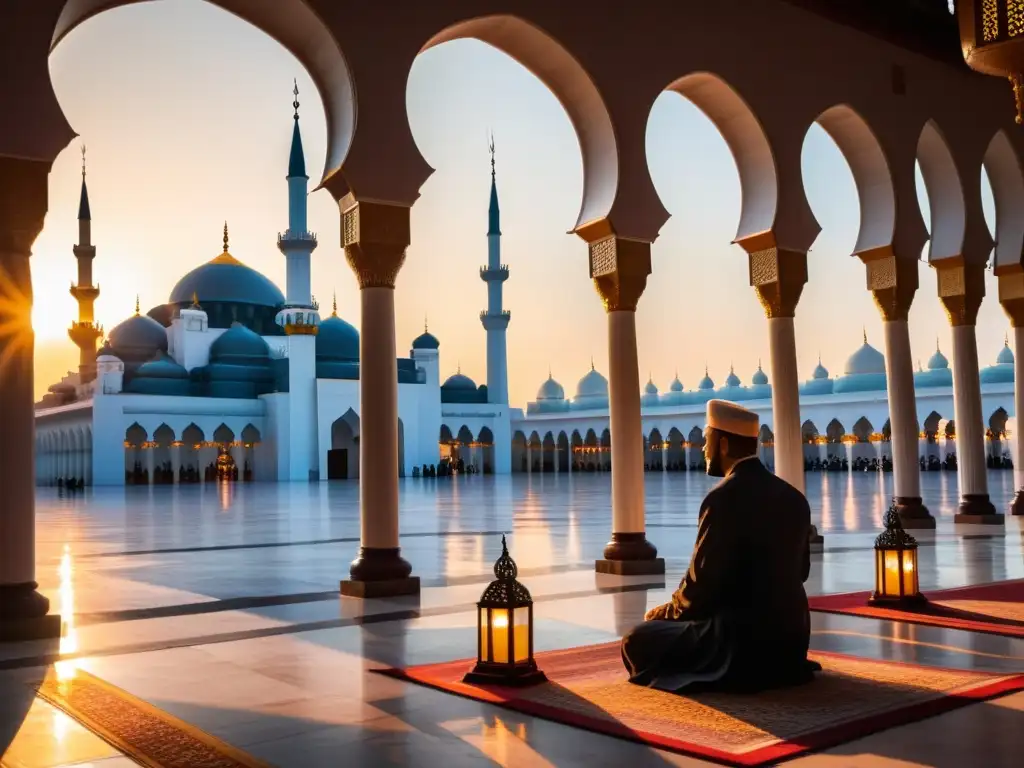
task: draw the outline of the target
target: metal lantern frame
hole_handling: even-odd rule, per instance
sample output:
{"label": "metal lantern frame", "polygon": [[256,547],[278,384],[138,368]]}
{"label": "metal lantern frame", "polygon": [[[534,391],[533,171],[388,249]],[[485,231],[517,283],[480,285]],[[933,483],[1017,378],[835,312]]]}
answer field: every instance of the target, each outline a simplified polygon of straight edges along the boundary
{"label": "metal lantern frame", "polygon": [[[533,635],[533,601],[528,589],[517,580],[518,569],[508,552],[506,541],[503,535],[501,554],[494,566],[495,580],[488,585],[477,604],[477,661],[472,670],[465,675],[463,682],[470,683],[521,687],[542,682],[548,678],[538,668],[534,658]],[[506,645],[505,661],[496,660],[495,619],[503,613],[508,619],[504,629]],[[518,659],[523,650],[517,643],[517,611],[526,610],[525,655]]]}
{"label": "metal lantern frame", "polygon": [[963,56],[968,66],[977,71],[989,75],[1007,77],[1010,81],[1017,108],[1016,123],[1021,124],[1024,119],[1024,4],[1017,0],[956,0],[956,12]]}
{"label": "metal lantern frame", "polygon": [[[884,518],[885,530],[876,539],[874,547],[875,553],[875,588],[869,600],[870,604],[888,606],[921,606],[927,603],[927,599],[920,593],[917,556],[918,552],[918,544],[915,538],[904,530],[894,502],[886,512]],[[895,554],[896,568],[896,590],[888,589],[886,574],[890,554]],[[911,574],[911,588],[907,589],[906,576],[907,571]],[[905,568],[909,562],[910,568]]]}

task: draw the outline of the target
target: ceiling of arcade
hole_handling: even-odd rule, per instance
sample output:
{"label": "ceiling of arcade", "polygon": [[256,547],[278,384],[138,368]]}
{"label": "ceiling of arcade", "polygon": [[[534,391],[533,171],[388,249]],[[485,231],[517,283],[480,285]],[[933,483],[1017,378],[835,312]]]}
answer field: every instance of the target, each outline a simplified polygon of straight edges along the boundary
{"label": "ceiling of arcade", "polygon": [[[800,159],[807,128],[816,121],[834,138],[850,164],[860,195],[862,218],[857,252],[885,248],[915,260],[928,236],[916,202],[915,161],[920,161],[933,211],[932,258],[986,259],[993,245],[981,209],[981,168],[986,166],[997,202],[997,263],[1019,263],[1024,237],[1024,181],[1021,173],[1024,133],[1013,125],[1013,108],[1005,83],[971,73],[952,50],[948,57],[937,54],[945,21],[932,14],[925,34],[908,23],[905,12],[881,19],[875,11],[836,22],[811,0],[719,0],[703,3],[638,2],[596,14],[589,0],[448,0],[444,3],[409,3],[396,21],[395,4],[367,0],[208,0],[262,29],[294,54],[315,80],[327,114],[329,145],[322,183],[334,196],[412,204],[432,171],[415,144],[406,115],[407,74],[419,52],[456,37],[474,37],[505,51],[548,85],[562,103],[580,138],[585,184],[576,229],[602,220],[619,236],[652,242],[669,216],[650,181],[644,137],[651,105],[666,88],[679,91],[711,117],[730,146],[740,172],[743,204],[737,240],[770,230],[778,247],[806,252],[820,231],[804,194]],[[73,137],[50,85],[46,57],[65,35],[99,12],[141,0],[33,0],[2,11],[16,23],[0,25],[0,45],[8,70],[19,74],[0,81],[0,101],[18,104],[23,119],[0,124],[0,155],[52,161]],[[937,4],[907,0],[907,8]]]}

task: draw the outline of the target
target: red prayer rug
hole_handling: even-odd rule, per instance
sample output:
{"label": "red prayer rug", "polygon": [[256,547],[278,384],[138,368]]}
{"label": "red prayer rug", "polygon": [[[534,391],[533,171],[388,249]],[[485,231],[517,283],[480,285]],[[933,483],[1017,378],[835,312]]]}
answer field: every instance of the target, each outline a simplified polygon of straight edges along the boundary
{"label": "red prayer rug", "polygon": [[918,609],[905,610],[868,605],[869,592],[822,595],[809,598],[810,608],[814,611],[852,615],[1016,637],[1024,637],[1024,579],[937,591],[926,593],[929,602]]}
{"label": "red prayer rug", "polygon": [[817,652],[810,655],[824,667],[812,684],[756,694],[703,693],[679,695],[629,684],[621,660],[618,642],[536,654],[538,665],[548,677],[548,682],[522,689],[464,684],[461,679],[474,663],[470,660],[375,671],[537,717],[671,751],[736,766],[761,766],[846,742],[883,730],[929,717],[978,701],[1024,689],[1024,675],[1003,675],[927,667]]}

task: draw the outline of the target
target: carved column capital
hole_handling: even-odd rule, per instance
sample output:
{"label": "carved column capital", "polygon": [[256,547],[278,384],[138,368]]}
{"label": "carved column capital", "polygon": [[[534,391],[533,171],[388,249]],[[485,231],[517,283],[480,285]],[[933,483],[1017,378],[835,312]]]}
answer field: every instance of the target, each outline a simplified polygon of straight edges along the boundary
{"label": "carved column capital", "polygon": [[639,300],[646,286],[647,277],[651,272],[651,243],[611,235],[589,242],[590,274],[607,312],[620,311],[635,311]]}
{"label": "carved column capital", "polygon": [[999,301],[1014,328],[1024,327],[1024,269],[1019,265],[1014,265],[1009,268],[1005,268],[997,271]]}
{"label": "carved column capital", "polygon": [[807,253],[782,249],[772,245],[767,247],[748,251],[750,284],[756,291],[766,315],[770,319],[785,317],[795,317],[795,311],[804,286],[807,281]]}
{"label": "carved column capital", "polygon": [[397,276],[404,262],[407,248],[410,243],[410,207],[382,202],[353,200],[346,198],[342,203],[342,242],[348,263],[356,275],[360,288],[379,287],[394,288]]}
{"label": "carved column capital", "polygon": [[985,294],[984,279],[984,263],[964,262],[962,256],[938,261],[933,265],[937,272],[938,294],[952,326],[975,325],[982,300]]}
{"label": "carved column capital", "polygon": [[29,255],[33,243],[42,229],[48,206],[48,177],[51,163],[0,156],[0,252]]}
{"label": "carved column capital", "polygon": [[886,247],[857,254],[865,263],[867,274],[867,289],[872,292],[875,302],[885,321],[906,321],[919,283],[917,261],[897,257],[890,247]]}

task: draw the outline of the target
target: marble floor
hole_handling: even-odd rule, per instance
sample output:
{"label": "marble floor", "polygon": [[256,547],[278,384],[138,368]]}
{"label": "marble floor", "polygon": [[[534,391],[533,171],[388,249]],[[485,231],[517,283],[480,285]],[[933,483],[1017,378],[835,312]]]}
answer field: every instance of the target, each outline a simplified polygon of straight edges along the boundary
{"label": "marble floor", "polygon": [[[338,597],[337,587],[358,547],[358,483],[306,485],[251,484],[87,490],[71,497],[39,489],[37,579],[66,625],[60,643],[0,644],[0,764],[5,768],[50,768],[68,765],[114,768],[132,764],[69,717],[32,696],[25,681],[39,678],[52,665],[83,669],[239,748],[279,766],[453,766],[700,765],[699,761],[571,728],[372,674],[368,669],[448,660],[475,654],[473,605],[487,581],[503,534],[536,601],[536,645],[541,651],[615,639],[671,593],[685,569],[696,532],[696,511],[711,479],[692,473],[647,475],[648,535],[668,561],[666,578],[599,576],[592,570],[611,529],[608,475],[480,477],[401,481],[402,551],[424,583],[420,598],[366,601]],[[798,766],[1020,766],[1024,757],[1024,694],[1016,694],[896,729],[792,762]],[[826,550],[812,559],[809,594],[871,588],[873,540],[892,491],[890,475],[859,473],[808,476],[808,493]],[[961,668],[1024,672],[1024,640],[814,613],[812,646],[817,649]],[[937,530],[921,534],[920,577],[925,589],[1024,577],[1021,521],[1008,517],[1005,527],[955,527],[956,476],[942,472],[922,474],[925,502],[939,520]],[[992,501],[1004,509],[1012,493],[1011,472],[991,472]]]}

